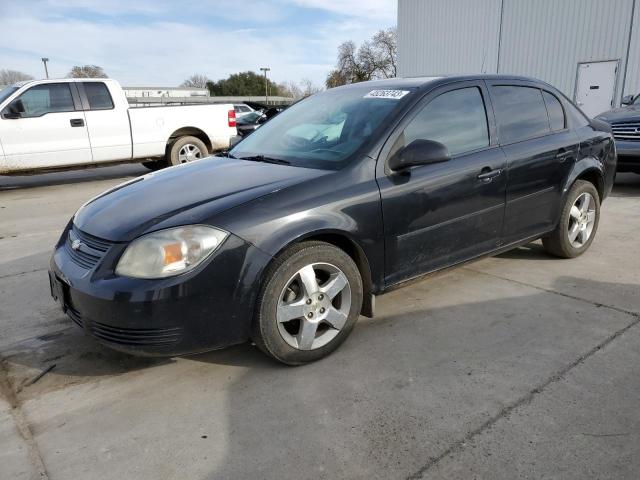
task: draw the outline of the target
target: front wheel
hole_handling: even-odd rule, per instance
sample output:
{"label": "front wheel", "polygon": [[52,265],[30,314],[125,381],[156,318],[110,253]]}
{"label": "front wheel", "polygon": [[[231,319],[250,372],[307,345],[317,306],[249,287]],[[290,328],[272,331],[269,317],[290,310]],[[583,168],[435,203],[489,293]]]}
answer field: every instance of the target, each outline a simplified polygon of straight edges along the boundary
{"label": "front wheel", "polygon": [[362,280],[357,266],[345,252],[327,243],[314,241],[295,245],[279,256],[268,270],[258,301],[253,327],[253,340],[265,353],[286,364],[299,365],[318,360],[335,350],[348,336],[358,318],[363,298]]}
{"label": "front wheel", "polygon": [[600,212],[600,205],[598,192],[593,184],[579,179],[568,192],[559,223],[555,230],[543,239],[543,244],[548,253],[563,258],[573,258],[579,256],[587,250],[593,241],[598,227]]}

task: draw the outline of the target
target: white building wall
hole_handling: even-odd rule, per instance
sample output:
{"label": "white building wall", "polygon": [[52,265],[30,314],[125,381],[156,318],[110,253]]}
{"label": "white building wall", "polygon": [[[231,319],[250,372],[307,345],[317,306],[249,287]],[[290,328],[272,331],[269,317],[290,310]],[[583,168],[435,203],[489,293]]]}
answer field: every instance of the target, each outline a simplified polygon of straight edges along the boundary
{"label": "white building wall", "polygon": [[[398,59],[400,76],[414,76],[455,73],[501,73],[531,76],[547,81],[560,89],[570,98],[574,98],[578,62],[605,60],[620,60],[615,99],[617,105],[624,93],[640,93],[640,0],[398,0]],[[626,72],[627,50],[629,59]]]}
{"label": "white building wall", "polygon": [[399,0],[398,9],[398,52],[399,74],[406,77],[441,74],[491,72],[496,72],[501,0]]}

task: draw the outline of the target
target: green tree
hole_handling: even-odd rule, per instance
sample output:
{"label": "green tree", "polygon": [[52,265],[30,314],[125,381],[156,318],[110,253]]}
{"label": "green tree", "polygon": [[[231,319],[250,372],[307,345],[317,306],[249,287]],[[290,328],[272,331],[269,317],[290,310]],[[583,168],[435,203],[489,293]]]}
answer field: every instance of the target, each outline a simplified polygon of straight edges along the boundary
{"label": "green tree", "polygon": [[[207,86],[212,96],[260,96],[265,94],[265,83],[264,76],[250,71],[230,75],[227,79],[222,79],[216,82],[208,82]],[[270,96],[275,96],[280,94],[277,84],[267,79],[268,92]]]}

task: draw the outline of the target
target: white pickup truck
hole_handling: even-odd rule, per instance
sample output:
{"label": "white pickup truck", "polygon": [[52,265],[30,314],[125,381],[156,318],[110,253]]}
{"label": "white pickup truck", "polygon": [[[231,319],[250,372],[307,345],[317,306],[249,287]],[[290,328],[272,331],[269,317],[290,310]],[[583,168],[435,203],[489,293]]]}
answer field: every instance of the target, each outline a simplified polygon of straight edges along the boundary
{"label": "white pickup truck", "polygon": [[141,162],[150,169],[183,163],[206,156],[211,152],[228,148],[232,139],[237,135],[233,105],[221,104],[139,107],[131,108],[118,82],[110,79],[63,79],[30,81],[11,85],[0,91],[0,175],[38,173],[42,171],[98,166],[129,162]]}

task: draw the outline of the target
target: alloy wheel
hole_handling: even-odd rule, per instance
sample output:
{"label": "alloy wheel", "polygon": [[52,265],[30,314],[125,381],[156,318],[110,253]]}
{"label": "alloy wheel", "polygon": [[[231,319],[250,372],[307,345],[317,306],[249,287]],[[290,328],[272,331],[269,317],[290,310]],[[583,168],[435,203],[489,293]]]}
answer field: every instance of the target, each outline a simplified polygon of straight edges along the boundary
{"label": "alloy wheel", "polygon": [[346,275],[337,267],[328,263],[314,263],[305,266],[296,272],[286,284],[280,296],[277,307],[277,323],[279,332],[287,344],[294,348],[301,350],[314,350],[327,344],[338,335],[347,322],[351,305],[351,288]]}
{"label": "alloy wheel", "polygon": [[586,244],[592,234],[596,219],[596,201],[590,193],[586,192],[580,195],[575,201],[570,211],[568,230],[568,237],[572,246],[576,248],[580,248]]}
{"label": "alloy wheel", "polygon": [[178,159],[180,163],[185,163],[190,162],[194,160],[202,158],[202,153],[200,149],[196,146],[192,144],[186,144],[181,147],[178,153]]}

